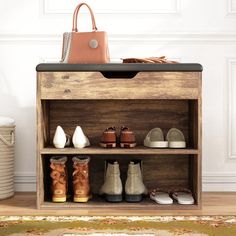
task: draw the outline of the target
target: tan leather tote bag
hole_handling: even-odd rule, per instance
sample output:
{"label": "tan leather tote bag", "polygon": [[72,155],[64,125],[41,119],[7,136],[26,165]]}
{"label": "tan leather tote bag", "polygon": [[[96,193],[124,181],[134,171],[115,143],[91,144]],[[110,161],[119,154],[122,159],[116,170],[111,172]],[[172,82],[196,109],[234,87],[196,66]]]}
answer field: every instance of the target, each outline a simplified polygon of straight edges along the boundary
{"label": "tan leather tote bag", "polygon": [[[109,53],[107,35],[105,31],[98,31],[97,28],[94,15],[92,10],[87,3],[80,3],[76,8],[74,12],[73,19],[73,25],[72,32],[67,32],[63,34],[63,40],[62,57],[61,62],[65,63],[82,64],[88,63],[95,64],[101,64],[110,62]],[[77,19],[78,13],[80,9],[83,5],[89,9],[91,17],[92,23],[92,32],[78,32],[77,25]]]}

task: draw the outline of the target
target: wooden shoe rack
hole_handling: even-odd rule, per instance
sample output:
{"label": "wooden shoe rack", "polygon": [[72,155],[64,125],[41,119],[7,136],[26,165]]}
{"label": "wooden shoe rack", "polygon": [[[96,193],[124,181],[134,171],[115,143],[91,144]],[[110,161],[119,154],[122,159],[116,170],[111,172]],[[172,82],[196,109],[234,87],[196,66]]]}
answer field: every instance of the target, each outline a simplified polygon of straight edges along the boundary
{"label": "wooden shoe rack", "polygon": [[[171,210],[194,209],[201,209],[201,158],[202,148],[201,144],[202,116],[201,80],[202,66],[198,64],[123,64],[83,65],[61,64],[41,64],[37,66],[37,207],[59,209],[72,208],[85,213],[99,214],[103,211],[115,213],[120,211],[149,212],[158,214],[159,209]],[[192,189],[195,200],[195,205],[180,205],[176,203],[172,205],[159,205],[147,198],[138,203],[108,203],[96,195],[103,182],[104,172],[104,162],[108,159],[116,159],[120,163],[121,177],[124,183],[126,177],[127,167],[130,160],[135,159],[143,159],[144,184],[150,189],[157,187],[169,189],[184,188]],[[75,155],[87,155],[91,157],[90,168],[90,181],[93,197],[88,203],[73,203],[70,199],[65,203],[52,203],[50,189],[50,173],[49,158],[56,155],[66,155],[69,160],[67,164],[69,180],[68,194],[72,196],[72,187],[71,183],[72,163],[71,159]],[[171,127],[179,128],[184,134],[187,144],[187,149],[151,149],[143,146],[143,141],[148,131],[156,127],[160,127],[165,135]],[[106,127],[113,126],[119,127],[123,125],[130,127],[135,133],[137,141],[137,147],[130,149],[119,148],[107,149],[99,147],[100,136]],[[62,126],[66,133],[72,135],[76,126],[80,124],[92,145],[83,149],[68,148],[62,149],[53,148],[52,141],[57,124]]]}

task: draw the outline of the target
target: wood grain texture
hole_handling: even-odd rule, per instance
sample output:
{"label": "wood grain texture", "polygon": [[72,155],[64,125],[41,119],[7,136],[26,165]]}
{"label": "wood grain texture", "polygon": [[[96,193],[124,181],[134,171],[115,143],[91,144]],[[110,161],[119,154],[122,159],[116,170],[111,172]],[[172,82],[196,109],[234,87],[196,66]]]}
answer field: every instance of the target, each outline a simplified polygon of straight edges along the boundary
{"label": "wood grain texture", "polygon": [[40,85],[41,78],[41,74],[37,74],[37,92],[36,105],[37,125],[37,141],[36,154],[37,158],[36,163],[36,169],[37,181],[36,185],[37,197],[37,208],[40,208],[44,198],[44,194],[43,175],[43,171],[41,155],[40,150],[43,148],[45,141],[43,137],[43,129],[44,131],[43,125],[44,121],[42,104],[41,100]]}
{"label": "wood grain texture", "polygon": [[[143,161],[143,176],[146,187],[150,190],[157,187],[169,189],[170,190],[178,188],[190,188],[189,175],[189,157],[182,155],[150,155],[141,157],[136,155],[116,155],[114,158],[114,155],[90,155],[91,158],[90,163],[90,182],[91,190],[93,194],[98,194],[99,190],[102,185],[104,181],[104,169],[106,160],[117,160],[120,166],[121,175],[121,179],[124,187],[127,176],[128,165],[130,161],[139,159]],[[42,157],[42,160],[44,168],[44,181],[45,201],[50,203],[51,199],[50,186],[51,181],[50,176],[50,165],[49,161],[51,156],[47,155]],[[69,195],[73,197],[72,184],[72,171],[73,173],[72,165],[73,167],[72,159],[73,155],[67,155],[68,159],[67,163],[68,181],[69,185],[68,190]]]}
{"label": "wood grain texture", "polygon": [[99,146],[92,146],[81,149],[77,149],[72,147],[71,148],[57,149],[53,147],[45,148],[41,149],[41,154],[60,155],[71,155],[69,154],[76,155],[88,155],[99,154],[110,155],[108,154],[115,155],[123,154],[126,155],[130,155],[134,154],[139,155],[160,155],[167,154],[171,155],[176,154],[185,155],[194,154],[198,154],[198,149],[167,149],[161,149],[149,148],[142,146],[138,146],[134,148],[128,148],[130,149],[122,148],[102,148]]}
{"label": "wood grain texture", "polygon": [[[149,200],[145,200],[139,204],[130,204],[126,203],[116,204],[107,204],[98,197],[86,204],[80,205],[80,213],[99,214],[103,208],[107,212],[124,212],[133,214],[136,209],[138,214],[147,213],[157,209],[180,210],[186,209],[191,210],[201,208],[201,155],[202,151],[201,140],[202,131],[201,90],[201,72],[140,72],[132,79],[107,79],[99,72],[38,72],[37,108],[37,131],[38,135],[37,156],[37,208],[60,209],[72,208],[77,209],[77,205],[70,202],[63,204],[54,204],[50,202],[50,192],[49,161],[51,156],[58,155],[67,155],[69,160],[67,164],[69,176],[69,193],[72,197],[72,165],[71,158],[75,155],[91,155],[90,172],[90,180],[92,192],[96,195],[103,182],[104,170],[104,163],[106,159],[117,159],[120,164],[122,180],[125,184],[128,162],[134,159],[142,159],[144,168],[144,181],[148,188],[163,187],[168,189],[183,188],[191,188],[197,203],[192,206],[182,206],[174,204],[173,206],[158,206]],[[166,149],[162,150],[148,149],[142,146],[143,140],[150,129],[156,127],[161,127],[165,135],[172,126],[179,129],[184,133],[187,143],[188,149],[174,150]],[[110,126],[119,127],[123,125],[129,126],[135,132],[138,145],[136,149],[105,149],[97,147],[104,129]],[[61,125],[67,134],[73,135],[74,130],[77,125],[81,125],[93,146],[79,151],[71,148],[60,150],[52,148],[52,140],[57,125]]]}
{"label": "wood grain texture", "polygon": [[196,172],[195,187],[197,194],[197,198],[199,207],[203,206],[202,205],[202,73],[200,73],[198,74],[199,78],[198,97],[198,105],[197,110],[198,108],[197,116],[198,118],[196,122],[194,122],[198,124],[197,129],[197,133],[198,133],[196,138],[198,139],[198,149],[199,151],[198,158],[197,162],[195,159],[195,165],[194,165]]}
{"label": "wood grain texture", "polygon": [[236,215],[236,193],[224,192],[203,192],[202,197],[202,209],[185,209],[177,208],[173,209],[172,206],[164,209],[160,206],[151,202],[145,201],[145,208],[136,207],[140,204],[129,204],[124,202],[120,204],[107,204],[99,207],[99,204],[91,204],[90,207],[83,204],[70,203],[66,203],[60,208],[56,207],[59,204],[45,203],[41,206],[44,208],[40,210],[36,208],[36,193],[16,193],[14,197],[12,198],[0,201],[1,215],[8,216],[19,216],[23,215],[39,216],[83,216],[81,215],[90,216],[125,216],[123,215],[132,216],[194,216],[192,215],[201,216],[223,216]]}
{"label": "wood grain texture", "polygon": [[65,131],[67,133],[72,136],[76,126],[80,125],[89,139],[92,145],[98,145],[100,141],[102,133],[107,127],[113,126],[118,127],[117,133],[121,132],[118,128],[124,125],[130,127],[135,133],[138,145],[143,145],[143,141],[148,132],[155,127],[161,127],[165,136],[169,129],[173,127],[180,129],[184,133],[188,145],[189,141],[189,135],[188,131],[189,117],[188,111],[189,105],[187,100],[117,100],[113,101],[109,100],[63,101],[65,100],[55,101],[56,100],[50,102],[50,143],[45,145],[52,145],[52,140],[57,126],[61,125]]}
{"label": "wood grain texture", "polygon": [[199,77],[198,79],[199,72],[139,72],[133,79],[110,79],[104,78],[100,72],[38,72],[41,76],[40,88],[41,92],[41,98],[44,99],[197,99],[198,97]]}
{"label": "wood grain texture", "polygon": [[[117,204],[105,202],[101,197],[97,196],[95,196],[93,200],[88,203],[78,205],[78,203],[71,202],[69,201],[65,203],[62,203],[60,207],[61,210],[70,209],[74,210],[78,209],[82,210],[85,209],[99,212],[106,210],[109,212],[113,211],[118,213],[119,211],[123,211],[125,215],[129,215],[129,212],[133,212],[136,211],[136,215],[139,215],[139,212],[141,212],[145,210],[146,212],[150,211],[150,213],[154,212],[154,211],[158,212],[155,214],[158,214],[159,210],[165,210],[169,211],[180,210],[195,210],[199,209],[197,205],[180,205],[176,203],[172,205],[159,205],[157,204],[153,201],[148,198],[144,198],[142,202],[137,204],[138,203],[128,203],[124,201],[120,203],[115,203]],[[54,203],[48,202],[44,202],[42,205],[42,209],[55,209],[57,208]]]}

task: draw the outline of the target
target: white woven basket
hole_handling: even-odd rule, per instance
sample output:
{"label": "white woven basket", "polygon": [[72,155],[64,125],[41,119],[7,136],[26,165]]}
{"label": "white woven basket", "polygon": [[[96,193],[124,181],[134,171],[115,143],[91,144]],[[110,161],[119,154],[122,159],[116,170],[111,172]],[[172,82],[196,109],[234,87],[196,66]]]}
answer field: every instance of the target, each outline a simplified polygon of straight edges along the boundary
{"label": "white woven basket", "polygon": [[15,151],[14,153],[15,139],[15,126],[0,126],[0,199],[5,199],[10,197],[14,195],[14,157]]}

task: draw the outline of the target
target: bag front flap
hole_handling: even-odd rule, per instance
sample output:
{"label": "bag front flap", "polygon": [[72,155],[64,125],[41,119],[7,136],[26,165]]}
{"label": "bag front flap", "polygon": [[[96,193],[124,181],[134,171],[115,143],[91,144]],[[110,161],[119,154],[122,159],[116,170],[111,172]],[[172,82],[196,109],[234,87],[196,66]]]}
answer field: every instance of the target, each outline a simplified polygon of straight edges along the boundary
{"label": "bag front flap", "polygon": [[72,32],[71,44],[70,49],[70,57],[79,57],[85,59],[91,58],[91,55],[95,56],[93,55],[101,56],[106,53],[108,45],[106,32],[102,31],[97,31],[93,32]]}

